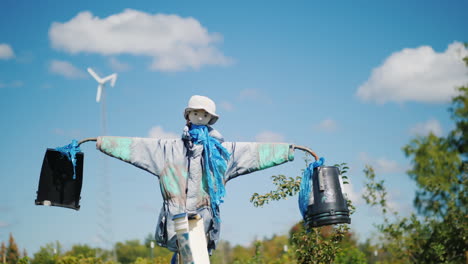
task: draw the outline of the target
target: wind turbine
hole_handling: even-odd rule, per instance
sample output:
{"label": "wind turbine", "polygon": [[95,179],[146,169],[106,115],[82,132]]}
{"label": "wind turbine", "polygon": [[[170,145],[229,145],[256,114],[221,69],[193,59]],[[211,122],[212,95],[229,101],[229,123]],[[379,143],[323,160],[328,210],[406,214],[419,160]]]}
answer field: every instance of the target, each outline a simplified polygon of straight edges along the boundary
{"label": "wind turbine", "polygon": [[96,102],[100,102],[101,95],[103,90],[106,83],[110,81],[111,88],[112,87],[114,87],[117,77],[117,74],[115,73],[108,76],[104,78],[100,78],[91,68],[87,68],[87,70],[92,77],[98,82],[97,93],[96,98]]}
{"label": "wind turbine", "polygon": [[[98,210],[99,217],[97,223],[98,230],[97,231],[97,235],[100,241],[102,248],[108,248],[113,246],[113,239],[111,211],[111,202],[109,198],[111,193],[110,184],[108,159],[103,158],[100,170],[100,184]],[[91,68],[86,68],[89,73],[98,83],[96,99],[96,102],[100,102],[102,93],[106,83],[110,82],[111,87],[114,86],[118,75],[115,73],[101,79]],[[101,132],[103,135],[107,135],[106,99],[101,104]],[[113,249],[113,254],[115,257],[115,252]]]}

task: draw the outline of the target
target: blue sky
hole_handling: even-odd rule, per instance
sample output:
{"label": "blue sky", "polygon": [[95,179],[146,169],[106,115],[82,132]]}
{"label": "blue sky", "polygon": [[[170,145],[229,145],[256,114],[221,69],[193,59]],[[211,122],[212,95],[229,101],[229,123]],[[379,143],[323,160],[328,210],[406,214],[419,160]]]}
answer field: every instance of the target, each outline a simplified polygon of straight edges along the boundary
{"label": "blue sky", "polygon": [[[460,59],[468,53],[460,43],[466,41],[466,1],[340,1],[333,4],[316,1],[238,1],[227,3],[216,1],[136,1],[132,2],[100,1],[21,1],[5,0],[0,2],[0,120],[2,135],[0,139],[0,241],[7,241],[10,231],[21,247],[34,254],[41,245],[58,240],[67,248],[76,243],[99,245],[100,222],[110,226],[112,240],[142,239],[154,230],[162,200],[157,179],[150,174],[117,160],[106,158],[90,142],[82,146],[85,156],[84,180],[80,211],[54,207],[35,206],[34,201],[45,148],[67,145],[71,140],[102,135],[101,104],[95,103],[96,83],[85,71],[92,66],[102,77],[117,71],[119,75],[115,87],[106,87],[107,134],[116,136],[155,137],[180,135],[184,124],[182,113],[191,94],[209,95],[216,103],[220,119],[215,125],[228,141],[282,141],[310,147],[326,159],[328,165],[347,161],[351,168],[349,175],[352,185],[345,190],[358,207],[350,225],[361,241],[370,236],[380,216],[376,211],[364,205],[361,198],[364,164],[374,165],[379,176],[385,179],[393,208],[405,214],[413,211],[412,202],[415,186],[405,173],[410,164],[400,149],[417,134],[424,135],[430,131],[443,136],[453,127],[447,110],[455,87],[468,83],[467,72]],[[221,238],[235,244],[247,245],[255,239],[286,233],[300,218],[296,197],[255,209],[249,202],[252,192],[265,193],[273,188],[270,176],[278,174],[297,176],[305,166],[299,151],[294,162],[238,178],[228,184],[225,202],[220,209],[223,222]],[[105,198],[110,200],[110,217],[102,216],[99,206]],[[103,175],[108,175],[109,181],[104,188]]]}

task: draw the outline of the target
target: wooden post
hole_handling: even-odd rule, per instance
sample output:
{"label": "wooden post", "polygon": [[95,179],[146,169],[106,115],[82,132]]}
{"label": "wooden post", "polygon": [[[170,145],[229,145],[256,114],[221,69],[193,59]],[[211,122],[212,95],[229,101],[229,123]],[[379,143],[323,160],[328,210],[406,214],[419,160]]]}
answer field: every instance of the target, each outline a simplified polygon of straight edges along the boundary
{"label": "wooden post", "polygon": [[207,243],[206,236],[204,230],[204,225],[203,220],[198,214],[194,215],[189,218],[187,214],[183,213],[184,214],[175,215],[173,219],[175,223],[175,230],[177,235],[179,250],[178,254],[178,258],[179,264],[210,264],[209,256],[207,248]]}

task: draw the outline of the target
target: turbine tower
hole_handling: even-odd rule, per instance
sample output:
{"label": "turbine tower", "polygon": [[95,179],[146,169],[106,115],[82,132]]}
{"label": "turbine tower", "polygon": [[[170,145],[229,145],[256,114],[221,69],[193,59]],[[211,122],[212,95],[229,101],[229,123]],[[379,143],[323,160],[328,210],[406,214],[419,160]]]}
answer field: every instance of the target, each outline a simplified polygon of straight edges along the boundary
{"label": "turbine tower", "polygon": [[[113,242],[111,199],[108,158],[104,154],[100,163],[100,178],[97,208],[98,221],[97,226],[97,238],[101,248],[113,250]],[[96,102],[101,103],[101,133],[103,136],[107,135],[107,123],[106,100],[106,96],[105,89],[106,83],[110,82],[110,86],[113,87],[117,79],[117,74],[115,73],[103,78],[101,78],[96,74],[92,68],[86,68],[89,73],[98,83],[96,98]]]}

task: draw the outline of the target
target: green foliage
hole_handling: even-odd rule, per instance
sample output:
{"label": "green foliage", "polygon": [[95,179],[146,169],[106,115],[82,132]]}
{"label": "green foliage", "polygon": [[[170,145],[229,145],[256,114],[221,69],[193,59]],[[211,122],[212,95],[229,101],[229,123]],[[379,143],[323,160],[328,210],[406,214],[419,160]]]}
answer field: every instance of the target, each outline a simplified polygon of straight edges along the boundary
{"label": "green foliage", "polygon": [[6,253],[7,251],[6,246],[4,242],[2,242],[0,248],[0,260],[3,264],[4,260],[6,261]]}
{"label": "green foliage", "polygon": [[[388,208],[385,198],[386,192],[382,181],[376,181],[373,168],[366,168],[365,173],[367,179],[365,199],[368,204],[375,206],[379,206],[384,214],[384,223],[378,226],[381,235],[384,242],[381,246],[387,253],[383,259],[383,263],[466,263],[468,259],[468,148],[468,87],[462,87],[458,89],[459,95],[454,98],[450,110],[455,127],[446,137],[439,137],[433,134],[423,137],[417,137],[403,148],[404,153],[412,160],[412,167],[407,173],[416,183],[418,188],[414,204],[421,216],[414,214],[406,218],[398,216],[395,211],[395,219],[391,221],[387,215]],[[468,67],[468,57],[464,59]]]}
{"label": "green foliage", "polygon": [[387,201],[386,199],[387,193],[384,186],[384,180],[376,182],[375,177],[376,179],[375,173],[373,168],[367,165],[364,171],[365,175],[368,180],[365,184],[365,192],[362,196],[368,205],[374,206],[379,205],[381,208],[384,215],[387,211]]}
{"label": "green foliage", "polygon": [[[465,132],[468,131],[468,98],[466,95],[468,92],[468,87],[460,87],[459,90],[460,94],[453,99],[453,104],[450,109],[452,120],[455,120],[456,128],[450,133],[449,138],[454,146],[458,149],[458,152],[462,154],[466,161],[468,150],[468,134]],[[468,57],[465,57],[466,61],[468,67]]]}
{"label": "green foliage", "polygon": [[299,191],[300,187],[301,177],[298,176],[294,178],[292,177],[287,177],[284,175],[272,175],[273,183],[276,187],[276,190],[274,190],[262,195],[255,193],[252,196],[250,200],[254,205],[256,207],[261,207],[266,204],[272,201],[276,201],[284,199],[288,197],[293,196]]}
{"label": "green foliage", "polygon": [[[257,193],[253,194],[250,200],[255,207],[261,207],[268,204],[272,201],[277,201],[282,200],[295,195],[299,192],[302,178],[301,176],[292,177],[288,177],[284,175],[272,175],[273,183],[276,187],[276,190],[274,190],[262,195]],[[306,167],[310,162],[310,156],[307,154],[305,161]]]}
{"label": "green foliage", "polygon": [[30,261],[29,257],[25,256],[21,258],[20,258],[17,263],[20,264],[29,264],[30,262]]}
{"label": "green foliage", "polygon": [[55,244],[53,243],[49,243],[42,247],[40,247],[40,250],[34,254],[34,258],[32,259],[31,264],[53,264],[57,263],[58,258],[58,254],[60,254],[60,247],[61,249],[60,243],[56,242]]}
{"label": "green foliage", "polygon": [[335,259],[335,264],[364,264],[368,263],[366,257],[366,255],[355,245],[351,245],[353,246],[349,246],[343,247],[343,248],[337,255]]}
{"label": "green foliage", "polygon": [[416,194],[415,205],[423,214],[433,216],[442,216],[447,214],[448,206],[448,202],[457,197],[453,197],[458,193],[457,189],[461,186],[461,162],[460,155],[456,150],[451,141],[445,138],[440,138],[431,133],[428,137],[419,137],[411,141],[411,143],[403,148],[406,155],[413,158],[413,165],[412,169],[408,171],[409,176],[416,181],[419,188]]}
{"label": "green foliage", "polygon": [[94,257],[97,255],[97,249],[91,247],[87,245],[83,245],[77,244],[79,245],[73,245],[70,251],[66,252],[66,255],[73,256],[81,256],[85,258]]}
{"label": "green foliage", "polygon": [[255,253],[253,257],[253,258],[248,261],[247,260],[247,264],[265,264],[264,258],[262,253],[261,250],[262,246],[262,242],[258,241],[256,241],[255,244]]}
{"label": "green foliage", "polygon": [[[289,243],[292,248],[290,253],[281,255],[281,261],[288,261],[286,262],[266,262],[270,263],[333,263],[338,255],[342,250],[343,245],[341,243],[347,234],[349,229],[347,225],[338,225],[332,228],[331,227],[315,228],[310,227],[303,229],[303,222],[294,227],[291,233]],[[281,200],[296,195],[299,191],[302,177],[298,176],[294,178],[281,175],[271,177],[276,189],[265,194],[254,193],[250,200],[256,207],[260,207],[273,201]],[[348,176],[346,175],[349,169],[344,162],[341,164],[336,164],[340,171],[340,175],[344,184],[348,184]],[[255,256],[260,253],[256,247],[254,259],[249,260],[254,262],[234,262],[237,263],[264,263],[265,260]],[[358,262],[365,257],[361,254],[357,253],[353,255]],[[355,208],[348,199],[348,207],[353,214]],[[341,263],[347,263],[344,255],[340,258]],[[305,160],[306,166],[310,161],[308,155]],[[350,245],[349,252],[353,250]],[[360,250],[355,247],[356,252]]]}
{"label": "green foliage", "polygon": [[[146,236],[146,237],[144,241],[144,246],[149,250],[148,257],[157,259],[157,261],[162,261],[162,263],[170,262],[171,259],[174,253],[170,251],[166,248],[161,247],[157,245],[156,241],[154,239],[154,235],[150,233]],[[151,251],[151,242],[153,242],[155,246],[152,252]]]}
{"label": "green foliage", "polygon": [[246,247],[248,248],[238,245],[233,248],[233,254],[232,252],[233,258],[233,263],[239,264],[243,264],[250,260],[255,253],[255,249],[250,247]]}
{"label": "green foliage", "polygon": [[139,257],[135,260],[136,261],[132,263],[136,264],[151,264],[151,261],[147,259],[140,257]]}
{"label": "green foliage", "polygon": [[[55,243],[49,243],[42,247],[41,247],[39,251],[35,253],[33,258],[28,262],[24,263],[39,264],[105,264],[116,264],[116,263],[108,259],[109,254],[102,254],[96,258],[97,252],[106,252],[97,248],[93,248],[87,245],[73,245],[71,250],[68,251],[64,254],[62,254],[61,245],[58,241]],[[30,259],[26,256],[25,261]]]}
{"label": "green foliage", "polygon": [[[340,176],[342,180],[343,184],[349,184],[348,177],[347,173],[348,173],[349,168],[346,163],[343,163],[339,164],[335,164],[334,166],[338,168],[340,172]],[[352,203],[351,200],[347,199],[347,206],[350,211],[350,215],[351,215],[355,212],[356,208]]]}
{"label": "green foliage", "polygon": [[272,264],[295,263],[295,261],[290,252],[286,252],[285,249],[287,249],[289,245],[287,236],[275,236],[270,239],[258,240],[250,247],[245,248],[241,246],[237,246],[233,249],[232,256],[234,256],[232,262],[214,262],[212,257],[212,264],[224,263],[245,264]]}
{"label": "green foliage", "polygon": [[6,263],[12,264],[16,264],[18,261],[20,257],[20,255],[18,247],[16,243],[12,234],[10,233],[9,237],[9,241],[8,246],[6,252]]}
{"label": "green foliage", "polygon": [[[386,202],[386,192],[383,180],[377,181],[374,171],[369,166],[364,170],[367,180],[366,186],[367,190],[363,197],[369,205],[381,207],[385,222],[378,227],[383,242],[381,246],[387,254],[382,257],[381,263],[467,263],[468,235],[468,166],[467,162],[468,114],[468,88],[459,88],[460,95],[454,98],[451,110],[453,119],[456,123],[456,128],[446,137],[438,137],[433,134],[423,137],[417,137],[402,149],[412,161],[412,167],[408,172],[409,176],[417,183],[416,197],[414,203],[420,215],[413,214],[408,217],[401,217],[395,212],[391,212]],[[394,217],[391,221],[387,213],[392,213]]]}
{"label": "green foliage", "polygon": [[139,240],[131,240],[127,241],[123,242],[125,243],[118,242],[115,246],[117,257],[118,262],[122,263],[123,264],[130,264],[136,261],[137,258],[143,258],[147,257],[149,253],[149,249],[143,245],[142,244],[141,245]]}
{"label": "green foliage", "polygon": [[291,241],[296,259],[298,264],[308,263],[312,263],[316,264],[321,263],[333,263],[337,255],[342,249],[341,243],[348,232],[349,228],[345,225],[338,225],[333,227],[329,226],[314,228],[309,227],[304,228],[304,223],[300,222],[291,235]]}
{"label": "green foliage", "polygon": [[217,246],[216,250],[214,251],[212,256],[210,258],[211,263],[214,264],[223,264],[232,263],[233,261],[233,249],[228,241],[220,241]]}

